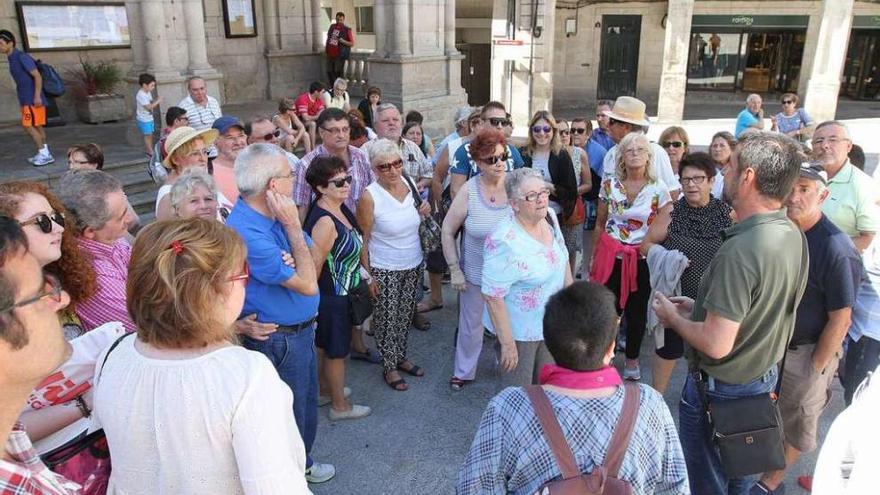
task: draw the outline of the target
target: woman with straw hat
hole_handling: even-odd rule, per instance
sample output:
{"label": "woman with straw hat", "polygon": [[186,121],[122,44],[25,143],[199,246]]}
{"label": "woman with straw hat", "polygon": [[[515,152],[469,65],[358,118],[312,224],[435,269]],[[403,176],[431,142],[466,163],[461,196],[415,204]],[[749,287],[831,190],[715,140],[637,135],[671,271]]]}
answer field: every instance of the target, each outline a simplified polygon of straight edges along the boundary
{"label": "woman with straw hat", "polygon": [[218,136],[218,131],[214,129],[197,130],[191,127],[184,126],[176,129],[167,136],[165,143],[166,157],[162,163],[168,174],[163,185],[159,189],[156,200],[156,220],[166,220],[174,218],[174,213],[169,194],[173,185],[184,171],[191,168],[196,168],[207,172],[208,156],[208,149]]}

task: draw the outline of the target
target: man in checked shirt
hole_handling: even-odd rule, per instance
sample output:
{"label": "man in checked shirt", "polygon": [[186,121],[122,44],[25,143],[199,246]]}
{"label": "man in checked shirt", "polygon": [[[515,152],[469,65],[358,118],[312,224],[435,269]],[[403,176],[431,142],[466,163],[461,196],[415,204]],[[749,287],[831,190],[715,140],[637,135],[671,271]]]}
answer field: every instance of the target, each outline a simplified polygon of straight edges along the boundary
{"label": "man in checked shirt", "polygon": [[79,486],[50,471],[36,454],[21,424],[14,421],[20,413],[27,397],[40,382],[70,356],[71,348],[64,338],[57,312],[67,305],[69,297],[60,287],[58,280],[44,275],[37,261],[28,251],[27,238],[17,222],[5,217],[0,217],[0,388],[3,392],[0,401],[0,439],[5,443],[5,451],[0,459],[0,495],[64,495],[81,493]]}

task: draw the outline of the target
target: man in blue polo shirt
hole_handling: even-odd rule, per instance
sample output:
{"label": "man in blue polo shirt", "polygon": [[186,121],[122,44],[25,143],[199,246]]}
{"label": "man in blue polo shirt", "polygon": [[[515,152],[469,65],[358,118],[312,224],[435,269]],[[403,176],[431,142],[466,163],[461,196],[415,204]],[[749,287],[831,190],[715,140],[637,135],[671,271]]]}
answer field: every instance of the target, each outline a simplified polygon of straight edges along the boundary
{"label": "man in blue polo shirt", "polygon": [[[315,266],[309,251],[311,240],[303,231],[292,195],[295,176],[282,149],[272,143],[251,144],[238,154],[234,166],[237,185],[241,194],[227,221],[227,225],[237,231],[247,246],[250,275],[242,315],[256,315],[256,322],[278,325],[273,328],[254,326],[245,330],[242,338],[244,347],[265,354],[276,368],[282,380],[291,387],[294,397],[293,412],[306,449],[306,479],[313,484],[327,481],[336,474],[333,465],[313,462],[309,455],[316,436],[318,402],[317,358],[314,346],[315,326],[319,297]],[[295,264],[292,268],[282,260],[284,252],[291,253]]]}

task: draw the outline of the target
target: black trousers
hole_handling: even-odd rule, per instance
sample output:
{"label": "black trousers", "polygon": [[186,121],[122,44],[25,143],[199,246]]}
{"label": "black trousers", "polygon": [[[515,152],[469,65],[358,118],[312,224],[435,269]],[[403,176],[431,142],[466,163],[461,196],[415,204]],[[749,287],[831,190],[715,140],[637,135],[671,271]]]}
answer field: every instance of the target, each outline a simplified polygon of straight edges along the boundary
{"label": "black trousers", "polygon": [[617,259],[610,277],[605,286],[615,294],[615,304],[618,309],[618,314],[624,314],[626,321],[626,359],[638,359],[640,350],[646,328],[647,308],[650,299],[651,289],[649,272],[646,259],[640,259],[637,263],[637,290],[629,294],[626,304],[622,311],[619,307],[619,303],[621,268],[621,260]]}

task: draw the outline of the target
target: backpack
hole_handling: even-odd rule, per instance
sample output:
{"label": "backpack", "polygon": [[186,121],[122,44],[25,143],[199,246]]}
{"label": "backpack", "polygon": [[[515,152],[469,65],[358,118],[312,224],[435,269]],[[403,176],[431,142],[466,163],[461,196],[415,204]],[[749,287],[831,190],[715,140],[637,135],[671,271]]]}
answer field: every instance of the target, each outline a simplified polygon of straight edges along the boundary
{"label": "backpack", "polygon": [[596,466],[590,474],[581,474],[572,451],[566,440],[548,399],[542,388],[534,385],[524,388],[540,422],[544,436],[553,453],[562,474],[562,478],[544,483],[537,491],[536,495],[633,495],[633,488],[629,482],[617,478],[622,462],[631,439],[634,426],[637,418],[640,399],[640,390],[638,385],[627,383],[624,387],[624,397],[621,414],[610,440],[604,459],[604,464]]}
{"label": "backpack", "polygon": [[54,67],[39,60],[34,60],[42,79],[42,87],[43,91],[47,96],[54,97],[61,97],[65,92],[65,85],[63,80]]}

